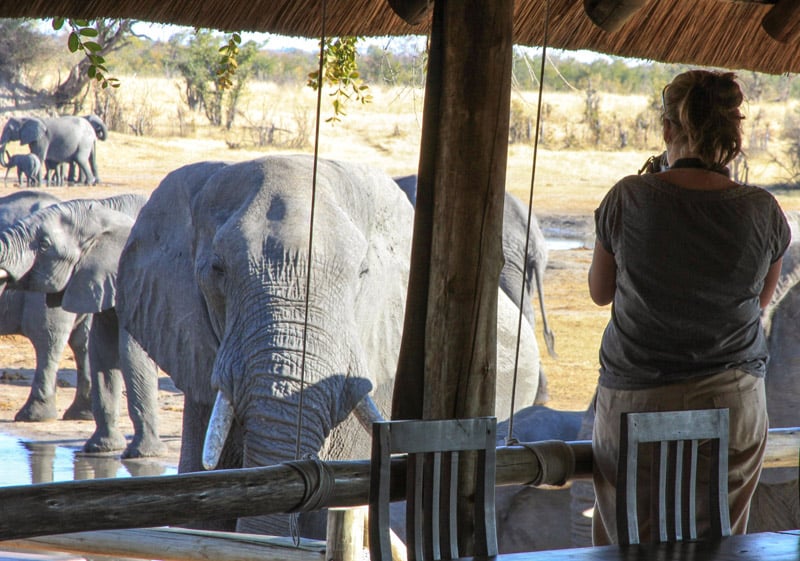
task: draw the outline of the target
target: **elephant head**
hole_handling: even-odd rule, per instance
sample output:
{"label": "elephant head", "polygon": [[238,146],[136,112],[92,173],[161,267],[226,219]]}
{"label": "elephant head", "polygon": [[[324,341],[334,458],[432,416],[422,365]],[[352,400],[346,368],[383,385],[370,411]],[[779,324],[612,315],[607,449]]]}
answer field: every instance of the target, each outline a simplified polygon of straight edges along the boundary
{"label": "elephant head", "polygon": [[65,310],[80,313],[93,313],[113,307],[115,299],[116,271],[115,253],[107,248],[116,247],[117,257],[125,242],[137,208],[142,206],[145,198],[135,195],[124,195],[101,200],[73,200],[43,208],[21,219],[0,234],[0,278],[5,286],[56,295]]}
{"label": "elephant head", "polygon": [[[401,327],[408,270],[412,209],[407,204],[397,229],[394,218],[400,193],[389,178],[361,167],[321,161],[316,188],[314,237],[309,260],[309,229],[312,207],[312,161],[305,157],[272,157],[238,164],[204,163],[184,167],[167,176],[143,209],[120,260],[120,297],[117,310],[122,324],[186,394],[184,426],[193,409],[209,409],[218,390],[232,406],[242,435],[242,463],[239,467],[263,466],[321,452],[330,433],[372,389],[378,403],[389,403]],[[239,521],[242,529],[288,536],[287,517]],[[181,454],[181,471],[200,469],[202,442],[188,442],[184,432]]]}

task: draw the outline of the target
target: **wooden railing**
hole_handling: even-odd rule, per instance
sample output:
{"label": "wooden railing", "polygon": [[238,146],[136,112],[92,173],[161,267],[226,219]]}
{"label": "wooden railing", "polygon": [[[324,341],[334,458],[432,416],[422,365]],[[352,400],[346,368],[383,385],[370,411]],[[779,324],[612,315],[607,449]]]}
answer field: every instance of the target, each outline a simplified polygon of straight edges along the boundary
{"label": "wooden railing", "polygon": [[[58,536],[36,540],[22,539],[53,534],[82,532],[68,539],[84,541],[88,531],[178,525],[193,521],[210,520],[289,512],[301,506],[303,497],[312,493],[304,481],[315,472],[314,460],[300,461],[307,471],[304,477],[296,468],[283,464],[266,467],[165,476],[63,482],[0,488],[0,540],[18,540],[0,544],[0,547],[43,547],[46,543],[65,539]],[[591,477],[591,443],[587,441],[569,442],[550,441],[499,447],[497,451],[497,485],[534,484],[541,486],[557,486],[575,479],[585,479]],[[369,461],[327,462],[332,477],[331,493],[321,507],[351,507],[368,503]],[[797,467],[800,448],[800,429],[772,429],[769,434],[765,467]],[[161,547],[161,559],[183,559],[191,557],[168,557]],[[401,499],[404,491],[398,487],[394,499]],[[301,558],[319,559],[319,552]],[[293,559],[284,552],[274,558]],[[564,451],[575,461],[564,462]],[[132,540],[145,547],[147,539]],[[397,458],[398,467],[402,469],[403,459]],[[310,487],[318,484],[311,476]],[[272,558],[261,553],[261,560]]]}

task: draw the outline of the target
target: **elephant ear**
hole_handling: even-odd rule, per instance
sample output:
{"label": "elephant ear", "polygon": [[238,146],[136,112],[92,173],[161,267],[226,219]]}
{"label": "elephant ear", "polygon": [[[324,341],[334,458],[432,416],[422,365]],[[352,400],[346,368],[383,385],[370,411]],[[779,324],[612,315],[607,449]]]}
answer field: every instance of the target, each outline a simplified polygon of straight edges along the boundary
{"label": "elephant ear", "polygon": [[45,135],[47,128],[43,121],[39,119],[29,119],[25,121],[20,130],[20,141],[22,145],[30,144],[40,139]]}
{"label": "elephant ear", "polygon": [[84,227],[94,232],[83,244],[84,249],[64,292],[60,305],[67,311],[75,313],[96,313],[115,307],[118,261],[134,220],[127,215],[106,208],[93,201],[88,207]]}
{"label": "elephant ear", "polygon": [[194,278],[193,253],[194,227],[191,214],[192,201],[203,189],[208,178],[227,164],[220,162],[202,162],[182,167],[166,176],[141,210],[120,258],[118,285],[117,312],[121,326],[127,330],[188,398],[212,405],[216,396],[209,383],[218,344],[207,314],[204,301]]}

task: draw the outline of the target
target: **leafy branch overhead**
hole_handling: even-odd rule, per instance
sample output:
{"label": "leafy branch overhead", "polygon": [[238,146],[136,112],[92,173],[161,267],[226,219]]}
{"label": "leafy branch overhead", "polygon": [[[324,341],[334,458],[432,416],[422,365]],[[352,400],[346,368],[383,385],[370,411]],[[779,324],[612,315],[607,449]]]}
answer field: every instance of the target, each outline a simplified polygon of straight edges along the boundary
{"label": "leafy branch overhead", "polygon": [[117,88],[120,84],[117,78],[109,77],[105,58],[99,54],[103,47],[96,41],[92,40],[99,36],[99,31],[86,20],[68,19],[57,17],[52,20],[52,28],[57,31],[62,29],[66,22],[71,29],[68,38],[68,47],[71,53],[82,51],[88,59],[90,64],[86,74],[101,84],[102,88],[112,87]]}
{"label": "leafy branch overhead", "polygon": [[239,46],[241,43],[241,34],[233,32],[227,44],[219,49],[220,56],[219,65],[217,72],[217,83],[220,89],[225,90],[229,89],[233,87],[233,77],[238,67],[237,57],[239,54]]}
{"label": "leafy branch overhead", "polygon": [[320,88],[322,83],[334,88],[330,95],[333,99],[332,103],[334,115],[325,122],[336,122],[341,121],[340,116],[346,115],[344,110],[347,100],[354,100],[364,104],[372,102],[372,96],[369,92],[369,86],[364,83],[359,74],[356,59],[356,46],[360,38],[353,36],[326,39],[324,45],[323,76],[320,80],[319,70],[310,73],[307,85],[316,91]]}

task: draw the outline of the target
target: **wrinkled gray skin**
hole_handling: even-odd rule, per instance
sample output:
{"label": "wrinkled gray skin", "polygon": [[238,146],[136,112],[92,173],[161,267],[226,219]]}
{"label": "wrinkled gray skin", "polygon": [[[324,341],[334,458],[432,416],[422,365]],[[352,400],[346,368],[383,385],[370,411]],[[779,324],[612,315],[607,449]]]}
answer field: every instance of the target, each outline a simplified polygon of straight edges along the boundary
{"label": "wrinkled gray skin", "polygon": [[[203,440],[217,389],[233,404],[235,422],[217,468],[260,467],[317,453],[329,459],[368,458],[370,437],[350,413],[368,393],[386,418],[389,409],[404,314],[414,210],[389,176],[361,165],[319,161],[305,352],[303,340],[313,159],[306,156],[274,156],[242,163],[201,162],[175,170],[163,180],[139,215],[120,260],[118,312],[121,322],[185,394],[180,472],[201,471]],[[288,515],[239,519],[238,530],[289,536]],[[509,380],[501,381],[498,365],[498,397],[510,394]],[[532,403],[538,368],[530,370],[532,382],[525,405]],[[303,408],[299,409],[301,369],[304,363]],[[525,347],[535,347],[535,335],[528,329]]]}
{"label": "wrinkled gray skin", "polygon": [[[59,203],[37,211],[25,217],[0,233],[0,272],[10,287],[47,294],[48,304],[60,304],[63,309],[71,312],[93,314],[89,343],[92,407],[97,429],[83,447],[86,452],[105,452],[122,450],[125,458],[160,455],[165,449],[158,436],[157,371],[155,365],[129,335],[119,328],[115,309],[117,262],[134,220],[145,199],[137,195],[122,195],[100,200],[76,200]],[[134,437],[129,445],[117,425],[122,379],[126,386],[129,413],[134,426]]]}
{"label": "wrinkled gray skin", "polygon": [[90,161],[93,157],[97,136],[92,124],[85,118],[74,116],[41,119],[33,117],[13,117],[7,121],[0,136],[0,150],[5,151],[7,142],[18,141],[23,145],[29,145],[31,153],[36,154],[40,161],[45,163],[47,177],[50,166],[56,166],[62,162],[68,163],[73,161],[78,165],[85,180],[85,184],[95,184],[96,180]]}
{"label": "wrinkled gray skin", "polygon": [[40,159],[34,153],[10,155],[8,151],[0,152],[0,162],[6,169],[5,179],[7,179],[8,174],[13,168],[17,169],[18,184],[22,186],[22,177],[26,177],[26,182],[28,186],[32,186],[41,184],[42,174]]}
{"label": "wrinkled gray skin", "polygon": [[[507,192],[505,194],[502,239],[504,262],[500,277],[499,286],[518,308],[522,305],[522,312],[533,330],[536,322],[532,304],[534,281],[536,286],[542,321],[543,334],[549,355],[555,358],[554,335],[548,324],[545,306],[543,285],[548,259],[548,254],[545,238],[535,215],[531,213],[529,229],[527,208],[514,196]],[[417,175],[410,175],[394,178],[412,204],[416,205]],[[545,404],[549,399],[546,376],[540,366],[538,387],[535,404]],[[523,266],[526,272],[523,276]]]}
{"label": "wrinkled gray skin", "polygon": [[[29,339],[34,347],[36,364],[30,393],[24,405],[15,415],[15,422],[51,421],[57,418],[56,395],[56,377],[61,356],[66,346],[70,346],[76,362],[77,385],[73,401],[64,413],[63,418],[67,420],[92,420],[88,352],[88,335],[92,317],[88,314],[75,314],[64,310],[60,307],[47,307],[45,294],[29,291],[11,289],[0,292],[0,335],[20,334]],[[60,202],[58,198],[38,191],[19,191],[8,196],[0,198],[0,231],[19,219],[41,208]]]}

